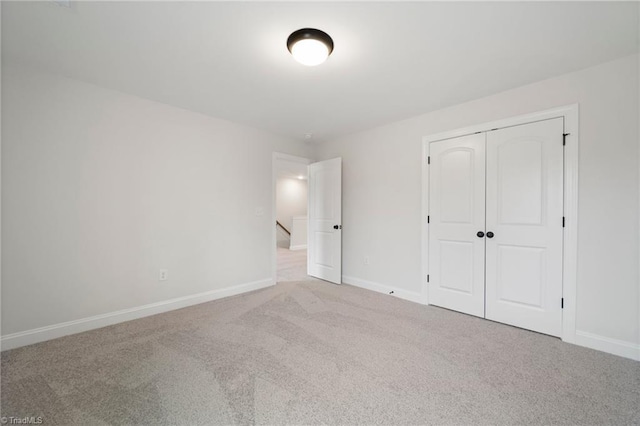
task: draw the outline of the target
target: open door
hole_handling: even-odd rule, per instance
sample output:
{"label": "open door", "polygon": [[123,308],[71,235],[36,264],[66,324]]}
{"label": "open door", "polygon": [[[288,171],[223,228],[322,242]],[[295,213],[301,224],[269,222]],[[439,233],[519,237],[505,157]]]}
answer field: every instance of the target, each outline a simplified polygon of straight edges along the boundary
{"label": "open door", "polygon": [[341,207],[341,172],[342,168],[341,157],[315,163],[309,165],[309,204],[308,267],[308,275],[341,285],[341,246],[342,242]]}

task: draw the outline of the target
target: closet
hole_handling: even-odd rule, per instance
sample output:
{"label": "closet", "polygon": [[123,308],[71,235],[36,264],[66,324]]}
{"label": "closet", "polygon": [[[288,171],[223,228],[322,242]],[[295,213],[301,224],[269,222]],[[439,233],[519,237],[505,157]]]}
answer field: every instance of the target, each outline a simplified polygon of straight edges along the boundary
{"label": "closet", "polygon": [[429,143],[429,227],[428,231],[429,303],[446,308],[559,337],[562,332],[563,180],[563,118],[560,117]]}

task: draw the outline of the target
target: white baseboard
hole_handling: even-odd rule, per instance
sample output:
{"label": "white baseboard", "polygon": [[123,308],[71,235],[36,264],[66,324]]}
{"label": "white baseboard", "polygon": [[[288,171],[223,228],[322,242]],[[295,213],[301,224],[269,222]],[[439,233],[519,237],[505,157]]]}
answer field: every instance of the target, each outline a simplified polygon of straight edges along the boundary
{"label": "white baseboard", "polygon": [[415,292],[408,291],[361,279],[354,277],[342,275],[342,281],[343,283],[369,290],[394,296],[402,299],[421,304],[424,304],[424,299],[422,294]]}
{"label": "white baseboard", "polygon": [[615,339],[602,336],[587,332],[576,330],[574,344],[628,358],[635,360],[640,361],[640,344]]}
{"label": "white baseboard", "polygon": [[290,246],[289,249],[292,250],[300,250],[307,249],[307,245],[306,244],[304,245],[300,245]]}
{"label": "white baseboard", "polygon": [[[165,312],[265,288],[274,285],[274,281],[270,277],[261,280],[178,298],[81,319],[2,336],[0,340],[0,346],[2,350],[8,350],[57,338]],[[587,332],[577,330],[575,334],[575,344],[589,348],[640,361],[640,344],[610,338]],[[342,283],[385,294],[390,294],[396,297],[413,302],[423,304],[423,297],[420,293],[408,291],[353,277],[342,275]]]}
{"label": "white baseboard", "polygon": [[270,278],[269,278],[225,288],[182,297],[99,315],[38,328],[2,336],[0,340],[0,346],[2,350],[8,350],[65,336],[95,329],[119,323],[174,310],[264,288],[274,285],[274,281]]}
{"label": "white baseboard", "polygon": [[[640,344],[614,339],[582,331],[577,330],[575,334],[575,340],[574,344],[609,353],[631,359],[640,361]],[[342,282],[351,285],[381,293],[388,294],[393,291],[391,295],[417,303],[424,304],[424,298],[420,293],[412,292],[357,278],[343,275]]]}

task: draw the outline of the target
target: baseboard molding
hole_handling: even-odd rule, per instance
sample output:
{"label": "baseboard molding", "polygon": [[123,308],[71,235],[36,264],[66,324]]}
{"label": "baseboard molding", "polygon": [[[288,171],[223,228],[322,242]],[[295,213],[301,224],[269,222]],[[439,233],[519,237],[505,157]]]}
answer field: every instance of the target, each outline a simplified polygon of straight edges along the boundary
{"label": "baseboard molding", "polygon": [[[575,334],[575,339],[574,344],[609,353],[634,360],[640,361],[640,344],[614,339],[587,332],[577,330]],[[381,293],[388,294],[393,290],[392,296],[411,301],[417,303],[424,304],[424,298],[420,293],[412,292],[357,278],[343,275],[341,282],[365,289]]]}
{"label": "baseboard molding", "polygon": [[174,310],[264,288],[274,285],[274,281],[270,278],[260,280],[225,288],[182,297],[90,317],[66,322],[2,336],[0,340],[0,346],[3,351],[95,329]]}
{"label": "baseboard molding", "polygon": [[289,250],[300,250],[307,249],[307,245],[306,244],[304,245],[299,245],[291,246],[290,245]]}
{"label": "baseboard molding", "polygon": [[597,350],[628,358],[635,360],[640,361],[640,344],[610,338],[587,332],[576,330],[575,337],[575,344]]}
{"label": "baseboard molding", "polygon": [[369,281],[360,279],[355,277],[347,276],[343,275],[342,278],[343,283],[369,290],[394,296],[402,299],[421,304],[424,304],[423,295],[419,293],[404,290]]}

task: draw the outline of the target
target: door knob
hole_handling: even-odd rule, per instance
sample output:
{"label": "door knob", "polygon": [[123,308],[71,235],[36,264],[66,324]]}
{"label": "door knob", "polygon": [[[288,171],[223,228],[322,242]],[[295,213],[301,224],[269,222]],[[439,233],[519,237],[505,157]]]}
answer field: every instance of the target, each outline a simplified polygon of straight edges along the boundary
{"label": "door knob", "polygon": [[342,229],[342,226],[340,225],[335,225],[334,224],[333,229]]}
{"label": "door knob", "polygon": [[478,230],[477,235],[480,238],[484,237],[485,234],[483,233],[485,232],[479,231]]}
{"label": "door knob", "polygon": [[486,235],[487,237],[488,238],[492,238],[494,237],[494,233],[490,231],[489,232],[488,231]]}

